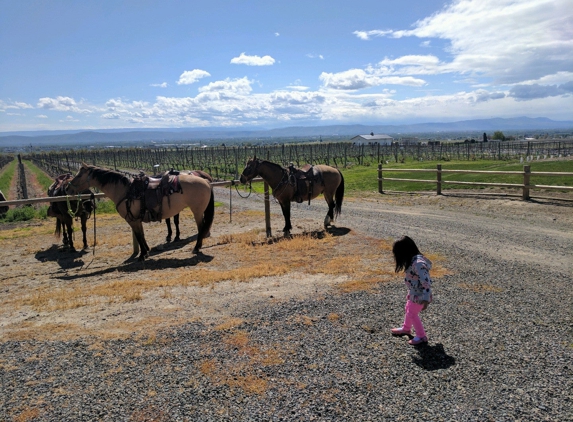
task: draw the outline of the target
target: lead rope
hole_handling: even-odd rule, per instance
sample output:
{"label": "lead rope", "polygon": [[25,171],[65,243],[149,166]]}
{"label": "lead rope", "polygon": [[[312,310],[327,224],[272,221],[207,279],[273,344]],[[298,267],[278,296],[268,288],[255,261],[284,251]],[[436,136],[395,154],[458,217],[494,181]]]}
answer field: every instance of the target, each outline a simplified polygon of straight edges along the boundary
{"label": "lead rope", "polygon": [[95,195],[92,191],[91,193],[90,200],[92,202],[93,208],[93,219],[94,225],[93,223],[94,231],[94,238],[93,251],[92,255],[93,255],[92,259],[90,262],[84,269],[86,269],[90,266],[94,259],[95,255],[95,251],[97,242],[96,229],[96,211],[97,207],[95,199]]}

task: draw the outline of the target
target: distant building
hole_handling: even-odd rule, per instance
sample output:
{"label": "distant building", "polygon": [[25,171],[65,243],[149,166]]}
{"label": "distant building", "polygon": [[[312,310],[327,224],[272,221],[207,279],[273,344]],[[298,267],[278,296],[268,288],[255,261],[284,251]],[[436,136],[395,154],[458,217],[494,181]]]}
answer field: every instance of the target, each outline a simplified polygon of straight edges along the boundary
{"label": "distant building", "polygon": [[384,145],[391,145],[394,140],[394,138],[388,135],[382,134],[378,135],[374,135],[374,133],[367,135],[357,135],[351,139],[352,143],[361,144],[367,143],[368,144],[372,144],[376,143]]}

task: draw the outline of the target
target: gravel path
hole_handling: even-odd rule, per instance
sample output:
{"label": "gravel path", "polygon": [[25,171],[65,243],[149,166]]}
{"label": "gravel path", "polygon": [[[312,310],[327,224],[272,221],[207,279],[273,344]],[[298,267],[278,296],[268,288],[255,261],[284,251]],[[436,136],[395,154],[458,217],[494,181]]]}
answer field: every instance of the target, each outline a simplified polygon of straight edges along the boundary
{"label": "gravel path", "polygon": [[[482,421],[573,421],[573,320],[572,307],[573,239],[572,202],[560,201],[525,202],[507,198],[406,195],[385,195],[359,201],[347,200],[337,224],[382,240],[409,234],[422,250],[442,255],[451,273],[434,281],[435,301],[422,316],[431,342],[417,349],[406,344],[407,338],[392,338],[388,330],[402,322],[405,290],[402,284],[379,284],[374,292],[322,295],[236,311],[237,326],[215,328],[200,322],[187,322],[161,333],[154,341],[137,338],[95,342],[89,339],[64,342],[13,341],[0,343],[0,371],[2,392],[0,420],[74,421],[78,420],[173,421],[383,420]],[[310,205],[295,205],[292,218],[311,217],[321,223],[327,207],[320,200]],[[233,207],[263,209],[260,195],[246,200],[233,196]],[[228,203],[228,193],[219,195],[218,200]]]}

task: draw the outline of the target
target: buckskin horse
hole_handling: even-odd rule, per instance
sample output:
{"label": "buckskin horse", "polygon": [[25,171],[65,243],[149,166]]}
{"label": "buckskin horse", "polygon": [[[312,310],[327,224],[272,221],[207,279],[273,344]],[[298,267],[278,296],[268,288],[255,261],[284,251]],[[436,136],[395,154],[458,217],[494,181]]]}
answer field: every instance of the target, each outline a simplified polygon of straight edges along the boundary
{"label": "buckskin horse", "polygon": [[310,201],[322,193],[328,205],[328,212],[324,220],[324,227],[328,228],[336,219],[340,213],[344,195],[344,179],[339,169],[326,165],[307,165],[301,169],[296,169],[292,166],[287,169],[278,164],[254,157],[249,159],[240,177],[240,182],[244,184],[259,175],[272,189],[272,194],[280,204],[285,221],[283,232],[287,237],[292,229],[290,218],[291,202]]}
{"label": "buckskin horse", "polygon": [[[193,250],[193,254],[198,254],[202,246],[203,240],[210,232],[214,217],[214,196],[210,183],[204,179],[193,175],[183,174],[177,175],[176,188],[173,193],[156,196],[157,204],[150,208],[146,196],[132,196],[134,180],[118,172],[83,163],[75,177],[69,182],[66,190],[68,194],[74,194],[90,187],[95,187],[101,191],[114,202],[117,211],[124,218],[131,228],[140,250],[139,260],[143,261],[148,255],[150,249],[144,236],[143,222],[156,221],[174,216],[186,207],[190,207],[196,222],[198,230],[196,245]],[[162,179],[145,180],[151,185]],[[150,185],[150,193],[155,195]],[[150,215],[154,215],[154,219],[150,219]],[[137,249],[134,243],[134,253]]]}
{"label": "buckskin horse", "polygon": [[[87,232],[87,220],[90,216],[93,209],[93,205],[90,199],[80,200],[71,199],[67,201],[52,202],[47,211],[47,215],[56,218],[56,225],[55,234],[57,238],[60,238],[63,231],[63,244],[67,246],[72,252],[75,251],[73,240],[73,218],[80,218],[83,237],[83,250],[88,248],[86,232]],[[67,184],[73,178],[72,174],[67,173],[58,176],[48,189],[47,193],[49,197],[57,197],[66,195],[65,188]],[[92,194],[88,188],[80,192],[82,194]]]}
{"label": "buckskin horse", "polygon": [[[182,170],[180,171],[171,169],[167,174],[177,175],[182,173],[194,175],[202,178],[208,181],[208,182],[212,182],[213,180],[212,176],[205,172],[201,170]],[[174,223],[175,227],[175,237],[172,241],[176,242],[180,240],[179,218],[179,214],[176,214],[173,218]],[[166,239],[166,242],[171,242],[172,238],[173,231],[171,226],[171,222],[170,218],[165,218],[166,223],[168,232]]]}

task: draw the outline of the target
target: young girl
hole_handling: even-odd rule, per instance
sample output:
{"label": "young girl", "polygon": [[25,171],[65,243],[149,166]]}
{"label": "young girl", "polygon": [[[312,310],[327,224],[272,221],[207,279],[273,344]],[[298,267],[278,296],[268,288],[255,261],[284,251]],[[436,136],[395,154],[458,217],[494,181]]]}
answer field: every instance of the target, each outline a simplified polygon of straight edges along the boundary
{"label": "young girl", "polygon": [[410,335],[412,326],[414,327],[416,336],[408,342],[411,345],[417,345],[428,341],[424,328],[419,316],[420,312],[426,309],[428,305],[432,300],[431,281],[429,271],[432,266],[431,261],[424,257],[420,252],[414,241],[409,236],[404,236],[395,242],[392,250],[396,264],[395,271],[397,272],[405,270],[405,283],[408,289],[407,301],[405,307],[405,316],[403,325],[399,328],[394,328],[391,330],[392,334],[397,336],[406,335]]}

